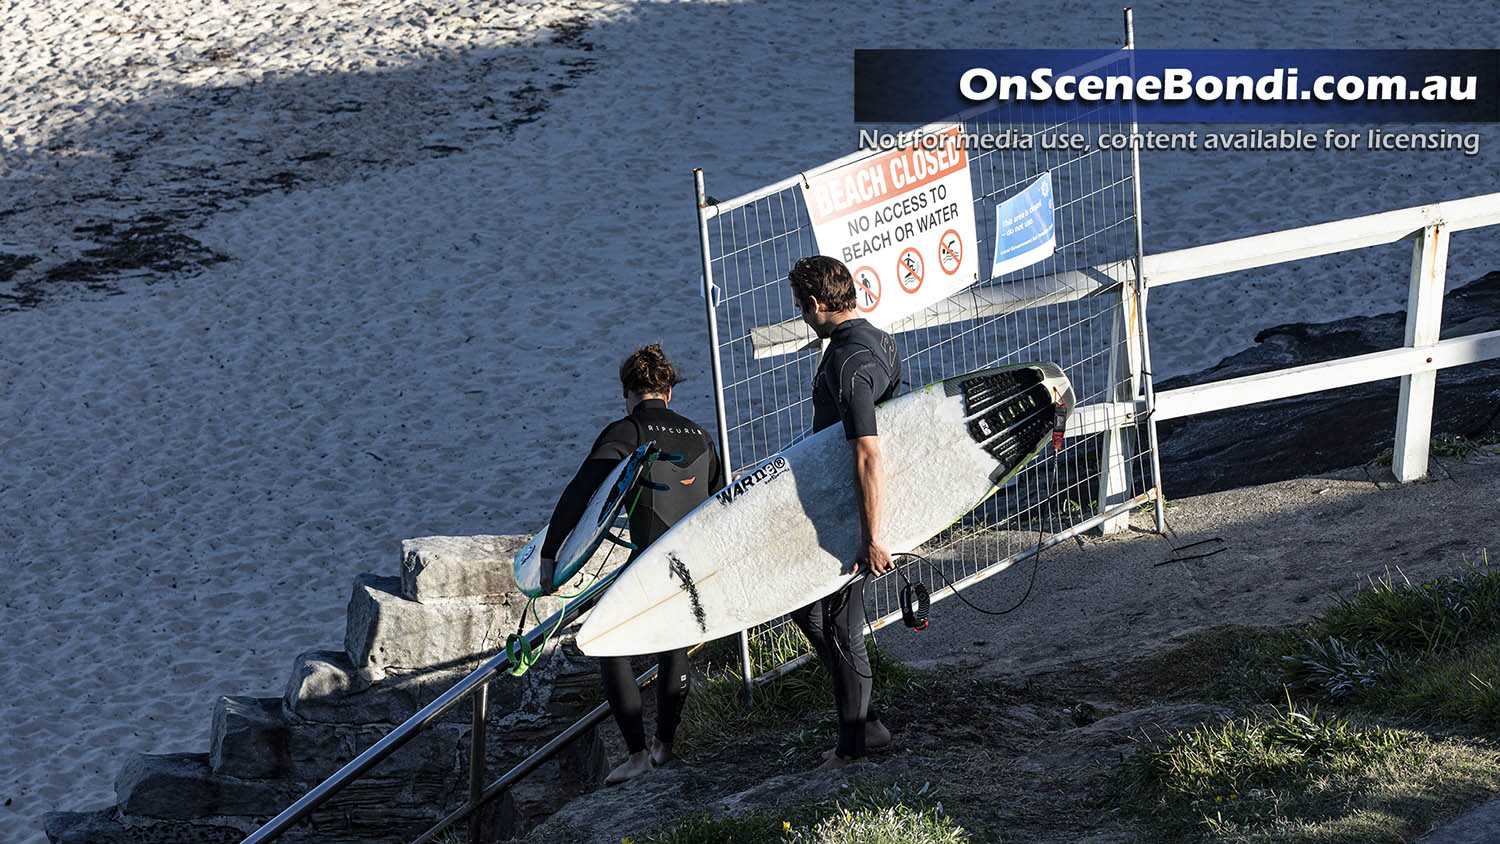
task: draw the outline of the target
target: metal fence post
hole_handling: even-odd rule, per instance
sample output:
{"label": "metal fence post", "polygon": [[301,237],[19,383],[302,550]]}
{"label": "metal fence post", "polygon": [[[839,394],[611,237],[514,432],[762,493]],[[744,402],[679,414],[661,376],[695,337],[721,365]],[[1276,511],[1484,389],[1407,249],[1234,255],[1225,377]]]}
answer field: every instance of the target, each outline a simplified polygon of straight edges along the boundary
{"label": "metal fence post", "polygon": [[[485,752],[488,681],[476,688],[473,699],[472,723],[470,739],[468,802],[476,808],[483,798],[485,782]],[[477,808],[470,815],[468,821],[469,844],[481,844],[484,840],[484,812]]]}
{"label": "metal fence post", "polygon": [[[1152,474],[1151,481],[1154,492],[1154,518],[1157,533],[1166,532],[1165,499],[1163,494],[1158,435],[1155,414],[1156,399],[1149,341],[1148,312],[1148,285],[1145,275],[1144,226],[1142,209],[1140,153],[1138,146],[1132,143],[1131,156],[1135,254],[1136,316],[1138,323],[1140,350],[1140,385],[1145,403],[1147,442],[1147,453]],[[1126,33],[1126,48],[1131,51],[1131,69],[1134,76],[1135,65],[1134,54],[1135,47],[1133,9],[1127,6],[1124,10],[1124,21]],[[1139,134],[1136,102],[1131,101],[1131,133],[1134,138]]]}
{"label": "metal fence post", "polygon": [[[1449,234],[1446,227],[1440,223],[1425,227],[1415,239],[1408,300],[1405,345],[1412,348],[1431,346],[1440,339],[1442,302],[1444,293]],[[1393,447],[1392,470],[1396,478],[1403,483],[1425,477],[1428,471],[1429,446],[1435,390],[1436,371],[1427,371],[1401,377],[1395,440]]]}
{"label": "metal fence post", "polygon": [[[1141,207],[1139,150],[1133,143],[1130,150],[1135,252],[1133,280],[1122,283],[1111,327],[1108,376],[1114,402],[1133,402],[1144,393],[1147,403],[1147,421],[1153,485],[1160,491],[1159,461],[1156,452],[1155,422],[1149,415],[1155,392],[1151,389],[1145,314],[1146,287],[1142,276],[1144,251]],[[1106,433],[1100,449],[1097,513],[1104,513],[1132,497],[1131,482],[1126,465],[1128,457],[1138,451],[1135,426],[1113,427]],[[1098,530],[1103,534],[1113,533],[1128,527],[1129,513],[1124,512],[1102,522]],[[1127,7],[1124,11],[1125,49],[1131,52],[1130,62],[1134,69],[1133,11]],[[1139,135],[1135,107],[1132,102],[1130,132],[1131,139]],[[1158,531],[1165,530],[1159,493],[1157,499]]]}
{"label": "metal fence post", "polygon": [[[708,232],[707,197],[704,174],[701,168],[694,168],[696,206],[699,228],[702,280],[702,287],[710,346],[710,361],[720,453],[726,478],[730,477],[732,469],[724,395],[722,366],[719,354],[719,337],[716,312],[717,291],[713,283],[711,246]],[[753,706],[753,682],[754,672],[750,657],[748,631],[743,631],[738,635],[745,704]]]}

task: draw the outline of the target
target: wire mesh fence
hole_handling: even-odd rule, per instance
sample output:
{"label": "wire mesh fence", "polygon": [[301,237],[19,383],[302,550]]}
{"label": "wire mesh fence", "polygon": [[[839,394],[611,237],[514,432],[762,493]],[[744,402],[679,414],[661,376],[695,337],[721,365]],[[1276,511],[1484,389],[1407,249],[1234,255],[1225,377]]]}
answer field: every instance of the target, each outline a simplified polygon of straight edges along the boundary
{"label": "wire mesh fence", "polygon": [[[1139,360],[1133,308],[1137,243],[1131,152],[1099,143],[1102,136],[1128,136],[1133,127],[1128,109],[1118,104],[1059,104],[1046,120],[1017,122],[1003,106],[960,120],[967,142],[980,271],[973,286],[889,327],[904,358],[904,390],[1000,364],[1047,360],[1061,366],[1072,382],[1079,406],[1104,405],[1136,397]],[[811,386],[821,349],[802,323],[785,277],[798,258],[820,253],[802,188],[810,177],[803,175],[726,202],[709,201],[703,210],[706,264],[713,287],[726,460],[732,469],[751,467],[789,445],[812,426]],[[1048,451],[981,506],[916,550],[929,561],[918,574],[932,588],[1000,569],[1036,551],[1051,537],[1100,515],[1107,502],[1130,501],[1151,488],[1146,438],[1130,428],[1070,436],[1060,451]],[[1051,257],[1017,271],[991,278],[988,257],[996,250],[998,206],[1044,174],[1051,174],[1057,245]],[[879,624],[899,616],[900,578],[887,574],[866,589],[870,618]],[[870,149],[809,172],[815,174],[880,153]],[[976,142],[985,136],[1004,140],[1006,148],[986,148]],[[751,633],[761,636],[787,622],[782,618]],[[1128,53],[1113,58],[1125,72]]]}

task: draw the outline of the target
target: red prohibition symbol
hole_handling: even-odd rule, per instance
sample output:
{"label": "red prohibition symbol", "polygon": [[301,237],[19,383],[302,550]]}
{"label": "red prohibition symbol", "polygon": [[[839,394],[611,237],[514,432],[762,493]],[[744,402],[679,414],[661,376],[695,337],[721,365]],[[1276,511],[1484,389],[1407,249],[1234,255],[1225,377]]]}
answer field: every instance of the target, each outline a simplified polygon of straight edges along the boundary
{"label": "red prohibition symbol", "polygon": [[941,268],[945,274],[952,275],[957,272],[961,265],[963,246],[961,239],[955,230],[950,229],[944,232],[939,242],[938,249]]}
{"label": "red prohibition symbol", "polygon": [[923,280],[924,264],[920,253],[914,248],[908,247],[901,252],[897,264],[897,277],[902,290],[908,293],[916,293],[920,288]]}
{"label": "red prohibition symbol", "polygon": [[877,273],[870,266],[862,266],[853,274],[857,285],[857,309],[863,313],[871,313],[879,303],[881,296],[881,283]]}

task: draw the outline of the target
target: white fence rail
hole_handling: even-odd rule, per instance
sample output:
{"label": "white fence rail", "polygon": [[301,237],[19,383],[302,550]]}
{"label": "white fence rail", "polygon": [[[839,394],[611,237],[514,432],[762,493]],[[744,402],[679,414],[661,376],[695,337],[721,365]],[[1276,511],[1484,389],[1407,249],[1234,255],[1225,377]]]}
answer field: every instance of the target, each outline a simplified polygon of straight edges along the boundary
{"label": "white fence rail", "polygon": [[[1403,483],[1426,476],[1436,370],[1500,357],[1500,331],[1439,340],[1450,232],[1500,224],[1500,192],[1453,201],[1431,204],[1145,256],[1142,275],[1148,288],[1409,239],[1414,240],[1404,347],[1156,393],[1154,417],[1159,421],[1395,377],[1401,377],[1392,472]],[[1145,409],[1143,398],[1134,402],[1078,407],[1072,422],[1080,434],[1110,426],[1131,424]]]}

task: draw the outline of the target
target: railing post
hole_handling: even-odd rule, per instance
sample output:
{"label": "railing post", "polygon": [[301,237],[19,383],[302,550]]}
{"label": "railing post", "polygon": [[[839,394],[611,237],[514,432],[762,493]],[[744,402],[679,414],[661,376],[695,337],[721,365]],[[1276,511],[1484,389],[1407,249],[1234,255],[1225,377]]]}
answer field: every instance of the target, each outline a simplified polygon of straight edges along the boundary
{"label": "railing post", "polygon": [[[1408,298],[1405,345],[1412,348],[1432,346],[1440,339],[1442,302],[1444,293],[1449,234],[1445,225],[1438,223],[1424,228],[1415,240]],[[1435,390],[1436,370],[1401,376],[1395,439],[1393,447],[1392,470],[1397,480],[1404,483],[1426,477],[1428,470],[1429,446]]]}
{"label": "railing post", "polygon": [[485,787],[485,757],[488,681],[478,686],[473,697],[473,710],[470,740],[468,801],[474,808],[468,819],[468,830],[469,844],[483,844],[485,837],[484,811],[478,807],[483,799]]}
{"label": "railing post", "polygon": [[[1140,370],[1135,313],[1138,302],[1135,291],[1129,283],[1121,286],[1113,316],[1108,361],[1110,400],[1117,402],[1132,402],[1137,396]],[[1134,425],[1111,427],[1105,434],[1100,447],[1096,513],[1103,513],[1131,497],[1130,484],[1126,463],[1128,454],[1134,447]],[[1121,513],[1102,522],[1099,528],[1101,534],[1110,534],[1128,527],[1129,513]]]}

